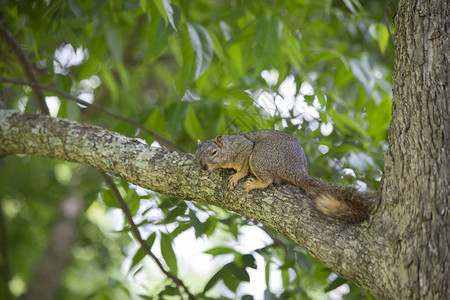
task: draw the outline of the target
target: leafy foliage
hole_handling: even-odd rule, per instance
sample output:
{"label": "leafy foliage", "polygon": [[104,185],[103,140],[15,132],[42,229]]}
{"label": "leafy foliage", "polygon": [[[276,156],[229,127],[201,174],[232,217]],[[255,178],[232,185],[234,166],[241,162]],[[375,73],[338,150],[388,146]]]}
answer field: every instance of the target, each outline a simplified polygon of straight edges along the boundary
{"label": "leafy foliage", "polygon": [[[19,1],[6,0],[0,3],[1,21],[15,36],[37,69],[40,82],[97,104],[113,112],[138,121],[160,135],[191,151],[195,150],[197,138],[210,138],[218,134],[242,132],[275,127],[295,135],[303,144],[309,160],[310,174],[343,183],[365,185],[374,190],[380,177],[390,115],[392,49],[383,19],[384,3],[375,1],[288,0],[282,1],[141,0]],[[73,249],[73,258],[62,279],[57,299],[149,299],[153,298],[176,299],[180,293],[167,278],[155,274],[153,265],[129,238],[129,228],[118,212],[114,199],[92,170],[67,163],[32,157],[8,157],[2,161],[0,173],[0,199],[5,220],[12,278],[9,285],[15,297],[24,292],[48,240],[51,225],[57,218],[58,206],[69,189],[78,189],[89,205],[80,223],[80,237]],[[307,299],[321,297],[346,283],[297,245],[273,231],[226,211],[198,203],[192,204],[156,194],[116,181],[149,245],[171,272],[180,276],[199,299],[228,298]],[[128,136],[142,138],[152,145],[154,138],[128,124],[46,92],[52,115],[103,126]],[[37,105],[30,87],[2,84],[3,97],[7,107],[35,112]],[[189,245],[177,246],[177,241],[189,235],[208,243],[203,252],[214,261],[206,272],[190,258],[183,258]],[[25,78],[17,59],[4,43],[0,43],[0,77]],[[241,246],[249,236],[243,233],[250,226],[258,229],[265,242],[246,251]],[[366,294],[349,282],[350,291],[343,299],[357,299]],[[265,278],[259,291],[250,293],[258,271]]]}

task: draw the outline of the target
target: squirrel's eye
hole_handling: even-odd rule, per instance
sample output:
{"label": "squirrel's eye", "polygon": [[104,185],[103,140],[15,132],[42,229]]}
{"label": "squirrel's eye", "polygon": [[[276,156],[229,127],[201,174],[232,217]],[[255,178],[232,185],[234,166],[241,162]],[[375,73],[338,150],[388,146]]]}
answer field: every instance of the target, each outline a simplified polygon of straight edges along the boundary
{"label": "squirrel's eye", "polygon": [[217,151],[216,149],[211,151],[211,155],[216,155]]}

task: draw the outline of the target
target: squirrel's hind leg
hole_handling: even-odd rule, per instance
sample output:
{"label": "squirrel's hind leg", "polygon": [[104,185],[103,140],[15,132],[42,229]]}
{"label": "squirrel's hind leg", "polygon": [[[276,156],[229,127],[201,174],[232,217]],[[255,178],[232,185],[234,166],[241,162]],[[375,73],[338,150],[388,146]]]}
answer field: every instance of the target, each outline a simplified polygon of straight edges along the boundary
{"label": "squirrel's hind leg", "polygon": [[256,179],[252,178],[247,179],[244,184],[245,192],[247,192],[247,194],[250,190],[257,189],[262,189],[268,187],[273,182],[273,178],[270,178],[266,180],[259,178]]}

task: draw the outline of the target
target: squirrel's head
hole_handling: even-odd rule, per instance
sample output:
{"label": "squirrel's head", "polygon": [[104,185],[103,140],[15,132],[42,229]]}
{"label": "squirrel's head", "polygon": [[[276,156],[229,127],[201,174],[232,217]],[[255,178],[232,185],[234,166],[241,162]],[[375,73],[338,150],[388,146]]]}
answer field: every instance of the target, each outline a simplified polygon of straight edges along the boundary
{"label": "squirrel's head", "polygon": [[198,139],[198,148],[195,154],[198,164],[202,170],[212,171],[216,169],[221,168],[226,164],[228,155],[224,150],[222,139],[222,136],[218,136],[214,139],[209,139],[202,143]]}

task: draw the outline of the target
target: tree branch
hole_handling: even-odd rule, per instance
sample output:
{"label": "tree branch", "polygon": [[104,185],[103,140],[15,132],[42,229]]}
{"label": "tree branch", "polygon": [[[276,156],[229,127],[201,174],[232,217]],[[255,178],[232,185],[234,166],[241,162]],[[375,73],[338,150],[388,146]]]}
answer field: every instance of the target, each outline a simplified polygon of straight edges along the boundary
{"label": "tree branch", "polygon": [[313,255],[337,273],[368,289],[375,295],[383,295],[384,288],[379,280],[388,270],[384,269],[385,254],[385,240],[374,232],[375,215],[371,220],[354,225],[326,217],[318,213],[303,192],[297,187],[285,185],[244,193],[241,183],[234,192],[226,189],[228,171],[204,172],[197,167],[193,154],[172,152],[165,149],[150,147],[135,139],[131,139],[99,127],[79,123],[67,120],[7,110],[0,110],[0,154],[23,153],[70,161],[87,165],[122,178],[129,182],[171,197],[208,203],[236,212],[248,218],[254,219],[287,236],[308,250]]}

